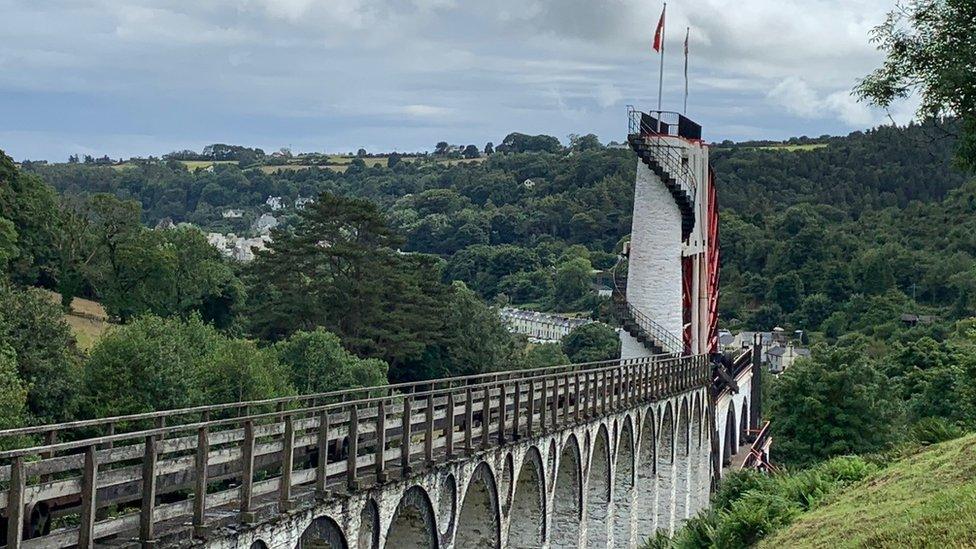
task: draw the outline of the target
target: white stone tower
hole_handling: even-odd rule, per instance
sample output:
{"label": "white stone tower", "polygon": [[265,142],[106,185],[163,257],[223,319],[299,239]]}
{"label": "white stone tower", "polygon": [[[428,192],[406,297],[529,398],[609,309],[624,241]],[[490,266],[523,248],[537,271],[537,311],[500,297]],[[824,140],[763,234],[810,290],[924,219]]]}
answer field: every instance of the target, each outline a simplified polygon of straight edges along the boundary
{"label": "white stone tower", "polygon": [[627,274],[618,267],[615,273],[615,308],[625,328],[621,333],[623,358],[660,353],[706,353],[715,351],[716,338],[718,265],[717,230],[717,208],[714,185],[708,165],[708,147],[701,139],[701,127],[679,113],[655,111],[644,113],[631,109],[628,142],[638,156],[632,228]]}

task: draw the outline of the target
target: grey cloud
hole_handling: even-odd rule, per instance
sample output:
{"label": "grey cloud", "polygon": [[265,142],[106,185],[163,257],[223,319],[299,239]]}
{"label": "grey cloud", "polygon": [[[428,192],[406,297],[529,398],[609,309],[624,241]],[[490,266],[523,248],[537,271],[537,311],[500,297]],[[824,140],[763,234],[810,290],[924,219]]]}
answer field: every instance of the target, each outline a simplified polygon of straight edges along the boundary
{"label": "grey cloud", "polygon": [[[0,0],[0,113],[8,122],[0,147],[20,156],[64,156],[79,144],[117,156],[162,152],[147,147],[180,148],[216,138],[274,148],[290,143],[320,149],[368,145],[375,148],[425,149],[441,138],[461,142],[496,141],[512,130],[557,134],[597,132],[605,141],[622,137],[624,104],[656,104],[657,61],[649,46],[661,5],[640,0],[210,0],[92,0],[32,1]],[[883,115],[851,102],[846,94],[855,80],[879,62],[865,34],[891,6],[890,1],[700,0],[669,3],[665,105],[679,106],[683,88],[680,52],[684,26],[691,25],[691,114],[704,124],[709,138],[783,137],[815,131],[843,132],[882,120]],[[101,120],[89,129],[80,120]]]}

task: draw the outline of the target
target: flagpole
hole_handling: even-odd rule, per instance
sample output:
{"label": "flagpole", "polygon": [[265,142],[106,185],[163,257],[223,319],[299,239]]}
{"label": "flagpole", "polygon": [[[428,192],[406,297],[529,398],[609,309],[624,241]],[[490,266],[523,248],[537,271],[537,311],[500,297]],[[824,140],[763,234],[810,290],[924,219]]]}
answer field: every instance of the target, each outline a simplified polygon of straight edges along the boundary
{"label": "flagpole", "polygon": [[683,112],[686,116],[687,112],[688,92],[688,59],[689,53],[688,49],[690,32],[690,27],[686,27],[686,38],[684,48],[684,73],[685,85],[684,104],[684,108]]}
{"label": "flagpole", "polygon": [[[658,111],[661,111],[662,107],[663,83],[663,68],[665,45],[665,37],[666,23],[665,19],[666,11],[666,3],[665,1],[662,13],[661,43],[660,60],[659,85]],[[660,113],[657,117],[660,118]]]}

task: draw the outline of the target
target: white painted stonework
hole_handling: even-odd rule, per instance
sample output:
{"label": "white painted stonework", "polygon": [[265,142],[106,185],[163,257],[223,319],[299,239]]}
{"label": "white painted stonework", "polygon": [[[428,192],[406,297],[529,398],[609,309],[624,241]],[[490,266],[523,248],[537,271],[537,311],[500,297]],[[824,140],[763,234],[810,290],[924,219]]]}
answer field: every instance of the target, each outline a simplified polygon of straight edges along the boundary
{"label": "white painted stonework", "polygon": [[625,359],[632,358],[636,358],[651,355],[651,352],[639,341],[624,330],[620,330],[619,334],[621,342],[621,358]]}
{"label": "white painted stonework", "polygon": [[682,277],[681,266],[682,248],[680,211],[671,194],[658,177],[642,162],[638,159],[627,285],[627,299],[632,305],[673,334],[680,336],[682,329]]}

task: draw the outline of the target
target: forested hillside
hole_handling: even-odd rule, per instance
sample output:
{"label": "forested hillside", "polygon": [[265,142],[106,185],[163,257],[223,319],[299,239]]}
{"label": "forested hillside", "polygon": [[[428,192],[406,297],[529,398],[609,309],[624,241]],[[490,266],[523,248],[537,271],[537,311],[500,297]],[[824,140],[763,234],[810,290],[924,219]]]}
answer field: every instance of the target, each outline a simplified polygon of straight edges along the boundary
{"label": "forested hillside", "polygon": [[[884,127],[843,137],[807,139],[797,148],[770,146],[764,143],[724,144],[712,148],[712,163],[718,175],[722,213],[723,278],[722,323],[731,327],[767,329],[777,325],[835,336],[863,326],[865,318],[884,316],[885,323],[904,313],[931,313],[948,318],[963,318],[976,308],[971,187],[963,188],[966,177],[953,167],[951,129],[931,123],[903,128]],[[589,268],[607,269],[629,231],[635,161],[629,150],[603,148],[593,139],[579,138],[571,147],[554,152],[549,140],[544,148],[494,154],[478,164],[447,165],[428,158],[409,162],[390,157],[387,167],[355,158],[343,173],[327,169],[285,170],[271,174],[226,163],[191,172],[178,161],[124,168],[72,165],[39,166],[32,169],[70,198],[105,192],[140,202],[144,223],[151,226],[163,218],[193,223],[209,230],[244,232],[257,215],[268,211],[267,196],[282,196],[285,203],[324,192],[371,200],[387,216],[393,229],[404,238],[402,249],[439,255],[446,260],[445,280],[461,280],[486,299],[551,309],[593,309],[597,304],[588,286]],[[246,210],[243,219],[224,219],[220,213],[233,207]],[[274,214],[287,223],[296,220],[296,210],[289,208]]]}
{"label": "forested hillside", "polygon": [[[86,376],[118,377],[121,367],[112,357],[151,355],[161,377],[181,382],[127,392],[153,397],[117,407],[136,410],[160,401],[176,405],[209,399],[330,387],[325,358],[350,351],[345,384],[367,384],[553,363],[580,356],[611,357],[615,351],[613,331],[599,335],[595,351],[525,347],[506,335],[489,303],[604,314],[605,308],[593,288],[594,270],[609,269],[629,231],[635,158],[628,149],[606,148],[588,136],[558,149],[554,140],[524,136],[522,148],[507,147],[478,163],[452,164],[435,158],[387,159],[386,165],[354,158],[345,170],[315,168],[268,173],[229,162],[191,171],[179,160],[121,168],[78,164],[5,166],[4,231],[8,277],[16,286],[40,286],[102,301],[110,315],[127,324],[94,347],[89,358],[59,351],[68,335],[57,330],[42,360],[25,344],[17,361],[32,415],[45,418],[92,414],[102,393],[96,377],[83,382],[87,396],[47,411],[43,391],[60,394],[78,381],[76,365],[87,360]],[[803,449],[809,437],[790,402],[796,394],[816,395],[806,412],[860,418],[833,434],[844,452],[880,448],[896,437],[898,426],[933,417],[966,423],[969,409],[940,405],[942,395],[956,392],[961,403],[971,391],[968,324],[956,322],[976,315],[976,183],[952,167],[952,142],[939,126],[931,125],[879,129],[792,146],[748,143],[712,147],[722,203],[722,324],[738,329],[800,328],[810,340],[838,345],[815,349],[814,360],[783,377],[771,400],[778,437]],[[194,227],[151,230],[163,217],[217,231],[247,231],[250,220],[271,210],[266,197],[280,195],[287,206],[300,197],[318,197],[314,203],[273,212],[283,223],[273,231],[271,249],[246,266],[223,258]],[[235,387],[204,384],[227,364],[216,358],[229,354],[259,365]],[[28,293],[7,291],[8,309],[43,319],[57,316]],[[787,459],[810,460],[831,455],[826,452],[786,451]],[[30,320],[8,315],[7,333],[23,332]],[[189,339],[173,348],[156,340],[164,331]],[[190,373],[168,371],[170,353],[191,366]],[[902,321],[902,314],[930,315],[916,326]],[[275,350],[286,344],[309,346],[299,354]],[[327,385],[303,386],[299,370]],[[241,220],[221,215],[232,208],[246,211]],[[859,393],[842,389],[856,377]],[[877,437],[860,437],[865,424]]]}

